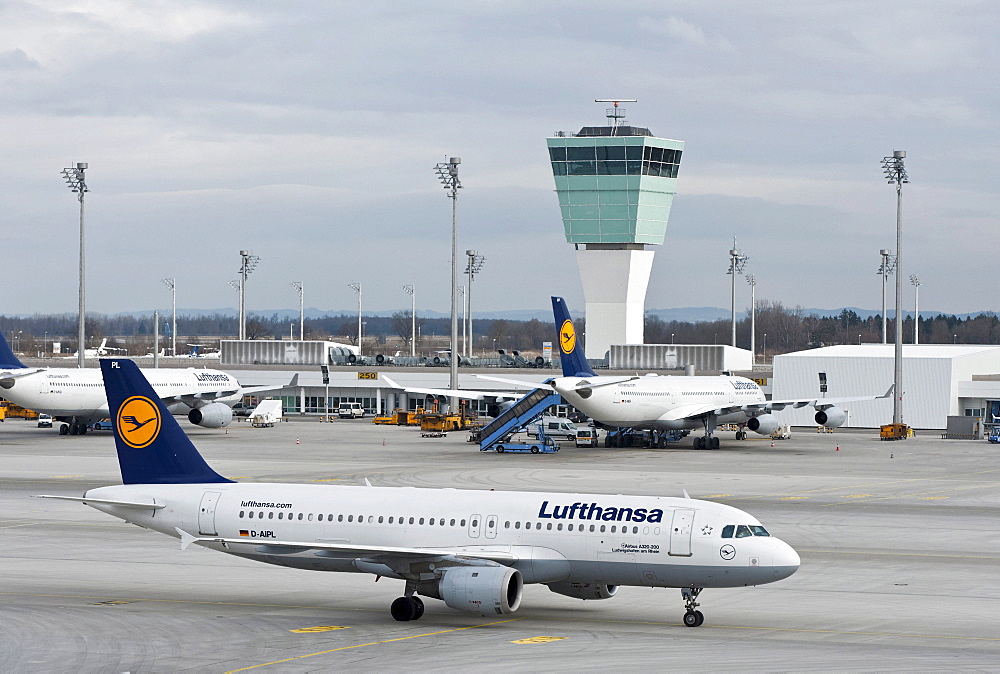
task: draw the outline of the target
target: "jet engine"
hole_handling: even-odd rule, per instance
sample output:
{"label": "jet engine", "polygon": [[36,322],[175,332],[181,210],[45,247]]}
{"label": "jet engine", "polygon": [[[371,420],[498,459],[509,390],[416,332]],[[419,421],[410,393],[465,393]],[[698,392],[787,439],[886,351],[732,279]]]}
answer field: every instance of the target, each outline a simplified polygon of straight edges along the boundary
{"label": "jet engine", "polygon": [[219,428],[227,426],[231,423],[233,416],[232,408],[222,403],[210,403],[201,407],[193,409],[188,413],[188,418],[190,422],[201,427],[212,428]]}
{"label": "jet engine", "polygon": [[746,424],[747,429],[762,435],[769,435],[779,426],[778,421],[772,414],[764,414],[749,418]]}
{"label": "jet engine", "polygon": [[437,588],[440,598],[451,608],[483,616],[510,614],[517,610],[521,602],[523,589],[523,580],[520,572],[516,569],[499,566],[484,566],[454,567],[445,570]]}
{"label": "jet engine", "polygon": [[550,590],[558,594],[575,598],[586,600],[595,600],[608,599],[612,597],[618,592],[618,585],[608,585],[587,583],[571,582],[559,582],[546,585]]}
{"label": "jet engine", "polygon": [[836,428],[841,426],[847,420],[847,415],[845,411],[834,406],[831,406],[824,409],[817,410],[814,418],[817,424],[830,428]]}
{"label": "jet engine", "polygon": [[502,414],[510,408],[517,401],[498,401],[489,404],[487,410],[488,415],[492,417],[496,417]]}

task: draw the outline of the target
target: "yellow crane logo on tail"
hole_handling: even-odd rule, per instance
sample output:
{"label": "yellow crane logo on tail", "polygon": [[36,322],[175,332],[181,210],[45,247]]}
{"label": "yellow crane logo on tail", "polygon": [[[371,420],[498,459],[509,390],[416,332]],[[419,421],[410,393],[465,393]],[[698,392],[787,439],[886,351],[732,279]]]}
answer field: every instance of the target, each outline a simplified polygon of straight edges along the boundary
{"label": "yellow crane logo on tail", "polygon": [[572,321],[567,318],[560,328],[559,337],[560,348],[564,354],[569,354],[573,352],[576,346],[576,334],[575,327]]}
{"label": "yellow crane logo on tail", "polygon": [[151,444],[158,436],[161,426],[161,418],[159,409],[155,402],[146,397],[140,396],[134,396],[127,399],[119,408],[115,421],[115,427],[119,437],[129,446],[136,449],[142,449]]}

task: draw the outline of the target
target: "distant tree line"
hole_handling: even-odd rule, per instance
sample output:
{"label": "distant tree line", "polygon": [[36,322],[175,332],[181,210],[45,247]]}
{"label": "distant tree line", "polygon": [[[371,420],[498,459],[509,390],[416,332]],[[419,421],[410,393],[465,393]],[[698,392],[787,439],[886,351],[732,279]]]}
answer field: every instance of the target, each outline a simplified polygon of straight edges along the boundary
{"label": "distant tree line", "polygon": [[[756,316],[756,348],[758,353],[777,354],[836,344],[880,343],[882,331],[881,315],[863,319],[854,311],[844,310],[837,316],[822,317],[805,313],[801,307],[785,308],[780,302],[759,301]],[[536,320],[484,319],[474,319],[474,354],[492,354],[498,349],[539,352],[543,342],[555,340],[552,322]],[[45,352],[43,342],[62,341],[71,353],[76,349],[77,318],[70,314],[22,317],[0,316],[0,329],[14,349],[23,353]],[[964,318],[942,314],[919,320],[920,343],[1000,344],[1000,319],[993,313]],[[92,314],[87,316],[86,329],[89,349],[107,337],[109,346],[124,347],[133,355],[150,350],[154,326],[150,316]],[[730,344],[732,322],[725,320],[703,322],[667,321],[649,315],[645,321],[645,342],[652,344]],[[178,350],[185,353],[188,340],[214,347],[219,339],[234,339],[238,332],[238,318],[221,313],[197,316],[177,316]],[[364,349],[409,349],[412,322],[409,310],[386,316],[362,316]],[[358,315],[342,314],[305,319],[305,338],[358,344]],[[271,315],[250,314],[247,321],[247,339],[299,339],[299,320]],[[418,315],[416,321],[418,351],[427,353],[445,348],[450,331],[450,318],[422,318]],[[737,325],[737,346],[750,349],[750,313],[740,316]],[[160,337],[162,347],[169,343],[170,316],[161,316]],[[904,319],[903,342],[913,343],[914,320],[911,315]],[[895,320],[889,320],[887,341],[895,341]],[[579,317],[576,329],[585,334],[585,322]]]}

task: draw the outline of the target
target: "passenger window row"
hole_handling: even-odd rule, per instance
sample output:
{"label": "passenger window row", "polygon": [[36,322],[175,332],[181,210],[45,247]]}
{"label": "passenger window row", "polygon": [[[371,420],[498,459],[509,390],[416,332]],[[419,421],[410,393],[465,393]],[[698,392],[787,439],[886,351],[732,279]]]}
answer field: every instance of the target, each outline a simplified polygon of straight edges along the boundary
{"label": "passenger window row", "polygon": [[[364,515],[341,514],[336,516],[336,522],[379,524],[446,526],[456,526],[466,527],[467,519],[425,518]],[[277,512],[276,518],[274,511],[241,511],[238,516],[242,519],[256,519],[334,522],[335,514],[291,513]],[[596,533],[629,533],[629,526],[589,524],[589,532]],[[568,523],[565,527],[565,531],[587,532],[588,525]],[[542,522],[523,522],[523,530],[543,530]],[[563,531],[565,524],[548,522],[544,526],[546,531]],[[522,521],[504,521],[504,529],[510,529],[512,525],[515,530],[522,530]],[[632,526],[631,533],[639,534],[639,526]],[[479,527],[479,520],[472,520],[472,527]],[[726,527],[731,530],[727,536],[724,529],[723,537],[728,537],[732,537],[731,527]],[[658,526],[653,533],[659,534]],[[763,526],[754,528],[763,530]],[[737,537],[750,534],[738,534]],[[755,535],[769,535],[765,533]],[[741,529],[747,528],[741,525]]]}

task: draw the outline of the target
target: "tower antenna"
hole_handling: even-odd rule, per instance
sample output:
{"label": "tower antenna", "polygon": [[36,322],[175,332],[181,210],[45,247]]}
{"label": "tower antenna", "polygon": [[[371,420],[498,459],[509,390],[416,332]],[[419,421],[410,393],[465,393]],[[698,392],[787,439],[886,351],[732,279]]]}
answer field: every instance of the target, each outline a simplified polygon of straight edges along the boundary
{"label": "tower antenna", "polygon": [[595,99],[595,102],[613,102],[613,108],[606,109],[606,117],[610,120],[610,125],[612,128],[611,136],[618,136],[617,130],[623,123],[628,124],[624,118],[626,112],[624,108],[619,108],[619,102],[637,102],[637,99]]}

